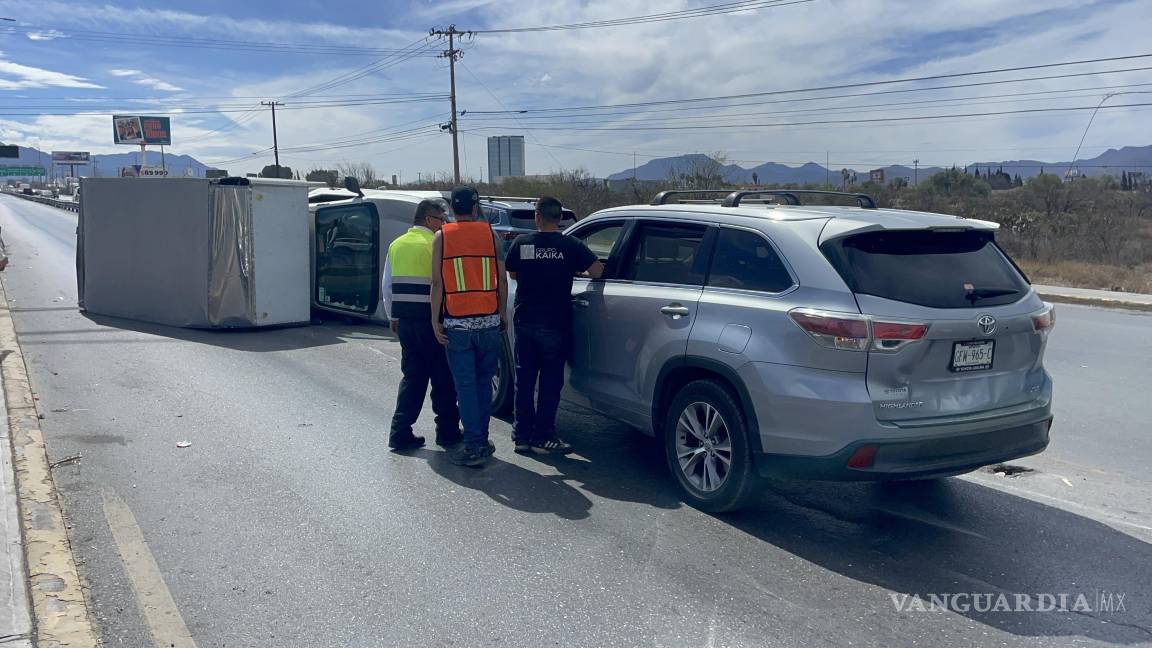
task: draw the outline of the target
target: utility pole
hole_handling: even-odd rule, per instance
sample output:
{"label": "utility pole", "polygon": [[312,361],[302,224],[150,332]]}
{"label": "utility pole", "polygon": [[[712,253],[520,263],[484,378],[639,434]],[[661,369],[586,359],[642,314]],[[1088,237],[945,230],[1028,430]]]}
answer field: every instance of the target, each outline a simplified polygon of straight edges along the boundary
{"label": "utility pole", "polygon": [[918,168],[919,160],[915,158],[914,163],[914,184],[913,182],[914,187],[918,185]]}
{"label": "utility pole", "polygon": [[278,156],[278,144],[276,120],[276,116],[275,109],[277,105],[281,106],[284,104],[275,100],[267,102],[261,102],[262,106],[271,106],[274,147],[274,157],[276,172],[276,177],[280,179],[281,173],[281,169]]}
{"label": "utility pole", "polygon": [[457,185],[461,182],[457,114],[455,74],[455,64],[463,55],[462,51],[455,48],[455,37],[470,34],[458,30],[455,25],[451,25],[446,29],[432,29],[430,35],[448,37],[448,49],[442,52],[439,57],[448,59],[450,71],[450,90],[451,118],[449,124],[441,126],[441,130],[448,130],[452,136],[453,151],[454,181]]}
{"label": "utility pole", "polygon": [[826,187],[831,189],[830,174],[830,151],[826,151],[826,166],[825,164],[826,172]]}

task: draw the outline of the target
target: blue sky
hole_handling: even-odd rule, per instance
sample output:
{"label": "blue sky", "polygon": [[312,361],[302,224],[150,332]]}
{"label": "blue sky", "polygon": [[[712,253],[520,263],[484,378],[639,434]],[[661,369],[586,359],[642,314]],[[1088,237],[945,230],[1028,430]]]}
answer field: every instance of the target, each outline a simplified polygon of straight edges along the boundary
{"label": "blue sky", "polygon": [[[465,174],[478,177],[484,165],[484,135],[527,134],[529,174],[579,166],[603,176],[654,156],[717,151],[746,166],[765,161],[796,164],[830,157],[834,166],[865,166],[921,160],[922,165],[1014,158],[1065,159],[1071,155],[1089,116],[1081,112],[908,122],[694,130],[594,131],[577,129],[647,125],[771,123],[1093,105],[1116,86],[1152,91],[1152,70],[888,96],[646,113],[632,109],[565,120],[482,116],[477,111],[625,103],[770,91],[1152,52],[1152,3],[1142,0],[1085,0],[928,2],[915,0],[815,0],[809,3],[691,20],[592,30],[478,36],[467,42],[457,77],[462,118]],[[687,0],[457,0],[446,2],[235,2],[0,0],[0,17],[15,18],[0,45],[0,140],[52,150],[129,151],[112,144],[109,111],[140,113],[173,112],[174,153],[187,153],[240,174],[271,163],[271,120],[259,99],[281,97],[287,106],[277,114],[283,163],[305,170],[345,162],[370,161],[382,175],[400,174],[405,180],[451,170],[451,140],[435,127],[448,116],[448,101],[437,97],[408,103],[379,104],[383,95],[444,94],[448,84],[446,61],[427,54],[302,98],[290,96],[382,59],[347,48],[399,49],[421,40],[434,25],[478,29],[579,22],[655,13],[719,3]],[[1148,107],[1101,111],[1083,151],[1092,156],[1108,147],[1150,144]],[[299,45],[291,52],[205,48],[207,39]],[[1046,71],[1104,71],[1152,65],[1152,58]],[[917,100],[938,103],[868,109],[869,104]],[[1110,103],[1152,102],[1148,94],[1116,97]],[[375,96],[375,104],[316,106],[315,102],[346,103]],[[11,114],[84,111],[104,113],[77,116]],[[1002,97],[1023,91],[1053,94]]]}

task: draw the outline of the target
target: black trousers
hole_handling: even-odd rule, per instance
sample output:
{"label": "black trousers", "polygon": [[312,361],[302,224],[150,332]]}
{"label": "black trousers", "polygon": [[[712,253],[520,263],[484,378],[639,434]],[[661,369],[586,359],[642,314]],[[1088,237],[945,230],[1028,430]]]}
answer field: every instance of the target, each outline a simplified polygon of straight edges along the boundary
{"label": "black trousers", "polygon": [[435,417],[437,436],[441,438],[458,436],[460,420],[456,392],[451,372],[448,365],[445,348],[437,341],[429,320],[424,318],[399,319],[397,332],[402,351],[401,367],[403,376],[399,388],[395,410],[391,425],[390,437],[411,434],[414,425],[419,417],[430,383],[432,404]]}

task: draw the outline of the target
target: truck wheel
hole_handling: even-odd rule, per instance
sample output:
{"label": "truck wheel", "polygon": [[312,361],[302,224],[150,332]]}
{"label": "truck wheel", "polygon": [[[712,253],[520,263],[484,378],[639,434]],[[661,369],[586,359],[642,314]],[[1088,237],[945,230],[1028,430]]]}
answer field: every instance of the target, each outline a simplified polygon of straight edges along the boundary
{"label": "truck wheel", "polygon": [[745,418],[738,403],[722,385],[712,380],[697,380],[682,388],[671,403],[664,425],[665,452],[669,468],[689,504],[704,511],[716,513],[733,510],[746,505],[757,492],[758,480],[755,474]]}
{"label": "truck wheel", "polygon": [[514,358],[510,346],[505,338],[503,352],[497,372],[493,378],[492,393],[492,410],[494,415],[503,416],[511,414],[514,401],[514,376],[515,367]]}

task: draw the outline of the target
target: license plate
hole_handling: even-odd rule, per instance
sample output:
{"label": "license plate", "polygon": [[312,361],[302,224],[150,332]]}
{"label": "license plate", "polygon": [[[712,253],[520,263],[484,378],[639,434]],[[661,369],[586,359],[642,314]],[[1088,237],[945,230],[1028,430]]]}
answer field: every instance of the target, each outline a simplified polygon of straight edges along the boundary
{"label": "license plate", "polygon": [[988,340],[986,341],[960,342],[955,343],[953,349],[953,357],[950,369],[954,372],[966,372],[992,369],[994,353],[994,341]]}

